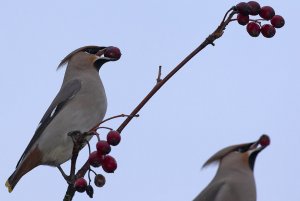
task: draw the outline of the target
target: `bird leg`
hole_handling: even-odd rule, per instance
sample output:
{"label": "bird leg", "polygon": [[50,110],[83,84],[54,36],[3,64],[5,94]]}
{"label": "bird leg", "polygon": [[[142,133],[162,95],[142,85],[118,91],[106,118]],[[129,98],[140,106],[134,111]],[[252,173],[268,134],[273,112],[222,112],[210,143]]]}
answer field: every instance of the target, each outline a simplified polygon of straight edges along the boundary
{"label": "bird leg", "polygon": [[72,175],[68,176],[61,167],[60,165],[56,167],[58,168],[58,169],[64,178],[67,182],[69,184],[71,184],[73,180],[71,177],[71,176]]}
{"label": "bird leg", "polygon": [[72,153],[71,162],[70,175],[68,176],[59,165],[57,167],[68,184],[72,184],[73,183],[75,179],[76,161],[77,160],[78,154],[82,147],[85,141],[85,136],[87,135],[83,135],[80,131],[73,131],[68,133],[68,135],[72,138],[73,144],[74,144]]}

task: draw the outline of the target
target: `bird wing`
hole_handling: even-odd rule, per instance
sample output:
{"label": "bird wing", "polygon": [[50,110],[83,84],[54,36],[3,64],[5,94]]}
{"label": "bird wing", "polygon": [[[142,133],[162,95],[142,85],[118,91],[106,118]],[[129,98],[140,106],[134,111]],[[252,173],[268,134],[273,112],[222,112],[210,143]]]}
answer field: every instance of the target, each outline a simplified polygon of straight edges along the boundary
{"label": "bird wing", "polygon": [[224,181],[220,181],[222,182],[217,182],[212,184],[212,183],[205,188],[193,201],[226,201],[228,200],[220,199],[222,192],[227,188],[226,186],[226,182]]}
{"label": "bird wing", "polygon": [[51,104],[42,118],[30,142],[26,148],[18,162],[16,167],[19,167],[18,166],[24,157],[28,152],[36,141],[41,135],[46,128],[55,117],[61,110],[70,100],[74,98],[74,97],[78,92],[81,88],[81,81],[77,79],[74,79],[64,84]]}

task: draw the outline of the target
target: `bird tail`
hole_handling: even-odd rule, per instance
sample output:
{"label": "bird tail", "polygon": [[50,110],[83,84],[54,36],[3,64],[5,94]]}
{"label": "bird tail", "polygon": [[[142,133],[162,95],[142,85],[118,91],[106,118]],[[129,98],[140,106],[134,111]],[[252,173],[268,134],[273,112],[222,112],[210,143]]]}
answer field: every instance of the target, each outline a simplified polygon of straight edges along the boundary
{"label": "bird tail", "polygon": [[23,176],[34,168],[38,166],[38,164],[33,164],[32,161],[27,160],[23,160],[25,161],[22,161],[13,173],[8,179],[5,184],[5,185],[8,189],[9,193],[11,193],[16,185]]}
{"label": "bird tail", "polygon": [[30,171],[34,168],[41,164],[41,155],[39,151],[35,150],[33,152],[29,153],[29,157],[23,158],[18,164],[15,171],[13,173],[8,179],[5,184],[5,185],[8,189],[9,192],[12,192],[14,188],[19,181],[26,173]]}
{"label": "bird tail", "polygon": [[25,173],[21,173],[17,168],[13,173],[8,179],[5,184],[5,185],[8,189],[9,193],[11,193],[18,182]]}

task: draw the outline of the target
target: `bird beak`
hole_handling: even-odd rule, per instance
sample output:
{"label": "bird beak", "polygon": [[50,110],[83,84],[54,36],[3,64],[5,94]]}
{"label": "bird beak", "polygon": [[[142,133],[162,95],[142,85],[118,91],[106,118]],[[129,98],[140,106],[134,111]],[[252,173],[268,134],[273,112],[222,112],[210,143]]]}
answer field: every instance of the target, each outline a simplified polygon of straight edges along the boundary
{"label": "bird beak", "polygon": [[269,136],[268,136],[264,134],[265,135],[263,135],[255,142],[253,142],[251,146],[250,146],[248,151],[251,151],[251,153],[254,152],[259,152],[266,148],[268,145],[269,147],[270,141],[270,140]]}
{"label": "bird beak", "polygon": [[249,156],[249,163],[250,167],[252,170],[254,169],[254,165],[257,155],[270,144],[270,140],[269,136],[268,136],[264,134],[255,142],[253,142],[250,146],[248,150]]}
{"label": "bird beak", "polygon": [[95,54],[96,58],[94,62],[94,66],[96,67],[98,71],[100,70],[101,66],[107,62],[111,61],[115,61],[119,59],[106,57],[104,55],[106,48],[106,47],[102,49],[101,49]]}

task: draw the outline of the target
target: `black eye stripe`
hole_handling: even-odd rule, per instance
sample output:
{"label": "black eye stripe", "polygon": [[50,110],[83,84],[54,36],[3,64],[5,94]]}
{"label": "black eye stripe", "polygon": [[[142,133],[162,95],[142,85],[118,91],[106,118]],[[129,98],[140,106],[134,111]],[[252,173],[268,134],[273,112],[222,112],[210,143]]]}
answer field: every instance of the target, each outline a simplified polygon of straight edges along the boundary
{"label": "black eye stripe", "polygon": [[91,46],[89,47],[87,47],[81,50],[81,51],[86,52],[90,54],[95,54],[100,50],[104,49],[105,47]]}
{"label": "black eye stripe", "polygon": [[236,151],[242,153],[243,153],[249,150],[249,149],[252,144],[250,144],[248,145],[242,146],[237,148]]}
{"label": "black eye stripe", "polygon": [[101,49],[97,48],[88,48],[84,50],[86,52],[90,54],[95,54]]}

